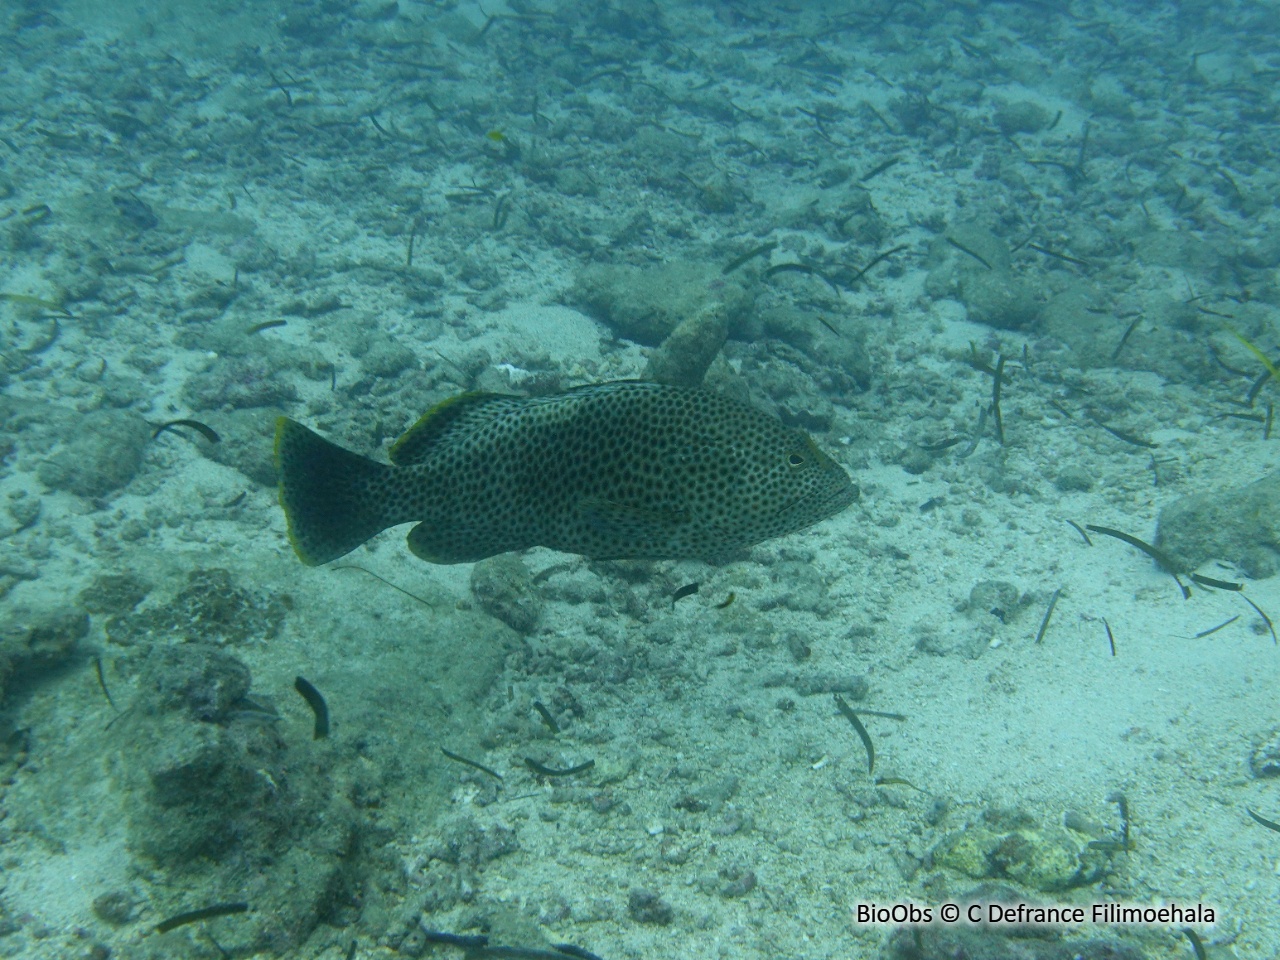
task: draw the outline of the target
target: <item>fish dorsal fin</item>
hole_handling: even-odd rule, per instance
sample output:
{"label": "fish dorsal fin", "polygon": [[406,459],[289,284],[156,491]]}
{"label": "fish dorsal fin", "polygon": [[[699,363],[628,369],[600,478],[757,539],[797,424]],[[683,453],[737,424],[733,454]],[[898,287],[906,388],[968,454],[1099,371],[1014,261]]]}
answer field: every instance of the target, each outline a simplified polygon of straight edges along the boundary
{"label": "fish dorsal fin", "polygon": [[519,404],[523,399],[512,395],[482,392],[469,392],[452,397],[437,404],[426,413],[393,444],[388,454],[392,463],[398,466],[406,466],[424,462],[435,451],[470,434],[480,425],[490,422],[497,413]]}

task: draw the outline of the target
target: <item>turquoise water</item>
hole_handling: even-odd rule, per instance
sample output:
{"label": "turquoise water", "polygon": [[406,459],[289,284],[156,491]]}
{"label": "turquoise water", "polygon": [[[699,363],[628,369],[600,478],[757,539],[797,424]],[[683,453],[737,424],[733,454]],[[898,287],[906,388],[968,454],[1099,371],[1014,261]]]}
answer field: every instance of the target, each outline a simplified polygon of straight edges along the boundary
{"label": "turquoise water", "polygon": [[[1280,351],[1276,173],[1280,11],[1264,3],[505,4],[16,4],[0,8],[0,949],[2,957],[551,957],[842,960],[850,957],[1275,957],[1280,751],[1274,364]],[[721,392],[811,438],[860,488],[856,503],[806,528],[706,560],[592,559],[540,547],[444,566],[415,558],[399,526],[327,565],[305,566],[293,552],[276,494],[275,421],[286,415],[360,455],[386,463],[393,442],[431,408],[467,391],[549,396],[586,384],[638,378]],[[976,903],[1080,908],[1084,919],[1025,929],[940,920],[944,906]],[[689,518],[684,500],[623,496],[580,504],[592,522],[666,524]],[[688,433],[638,476],[734,454]],[[1181,908],[1122,924],[1115,908]],[[543,440],[534,459],[564,465],[565,446]],[[725,503],[752,472],[723,469]]]}

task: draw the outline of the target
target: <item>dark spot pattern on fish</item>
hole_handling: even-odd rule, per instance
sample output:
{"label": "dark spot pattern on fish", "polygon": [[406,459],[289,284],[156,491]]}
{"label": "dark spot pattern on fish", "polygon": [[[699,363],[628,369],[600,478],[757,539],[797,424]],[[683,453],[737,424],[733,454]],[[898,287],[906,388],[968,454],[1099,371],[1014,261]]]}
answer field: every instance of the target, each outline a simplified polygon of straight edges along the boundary
{"label": "dark spot pattern on fish", "polygon": [[530,398],[484,393],[463,394],[433,408],[392,447],[388,466],[342,449],[286,417],[278,421],[276,447],[281,499],[295,551],[307,564],[320,564],[344,555],[387,527],[416,520],[407,542],[415,556],[436,563],[472,562],[502,552],[542,546],[599,559],[718,558],[763,540],[795,532],[843,510],[859,496],[847,473],[804,434],[755,409],[713,392],[638,381],[623,381],[582,387],[556,395]]}

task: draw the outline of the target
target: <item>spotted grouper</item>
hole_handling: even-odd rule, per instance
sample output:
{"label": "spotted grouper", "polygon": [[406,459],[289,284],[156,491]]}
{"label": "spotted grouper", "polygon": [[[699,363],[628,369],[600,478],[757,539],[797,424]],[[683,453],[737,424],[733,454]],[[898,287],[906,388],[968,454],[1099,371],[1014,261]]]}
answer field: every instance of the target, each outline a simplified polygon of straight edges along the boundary
{"label": "spotted grouper", "polygon": [[278,419],[275,448],[281,500],[294,549],[305,564],[318,565],[343,556],[389,526],[416,521],[407,545],[417,557],[436,563],[468,562],[537,545],[598,559],[722,558],[738,548],[799,530],[841,511],[859,497],[846,471],[821,451],[808,436],[755,409],[713,392],[633,380],[581,386],[555,396],[529,397],[469,392],[436,405],[390,448],[390,466],[345,450],[287,417]]}

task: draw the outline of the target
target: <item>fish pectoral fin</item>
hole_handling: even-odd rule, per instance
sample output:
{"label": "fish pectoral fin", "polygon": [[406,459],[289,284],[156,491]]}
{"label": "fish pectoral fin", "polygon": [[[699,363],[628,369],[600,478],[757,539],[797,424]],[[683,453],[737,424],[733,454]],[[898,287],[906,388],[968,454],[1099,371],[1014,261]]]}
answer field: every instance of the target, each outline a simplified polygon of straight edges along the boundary
{"label": "fish pectoral fin", "polygon": [[669,531],[687,522],[689,518],[689,510],[676,505],[631,504],[597,498],[586,498],[581,503],[581,513],[599,533],[620,536],[633,535],[638,532],[659,531]]}

